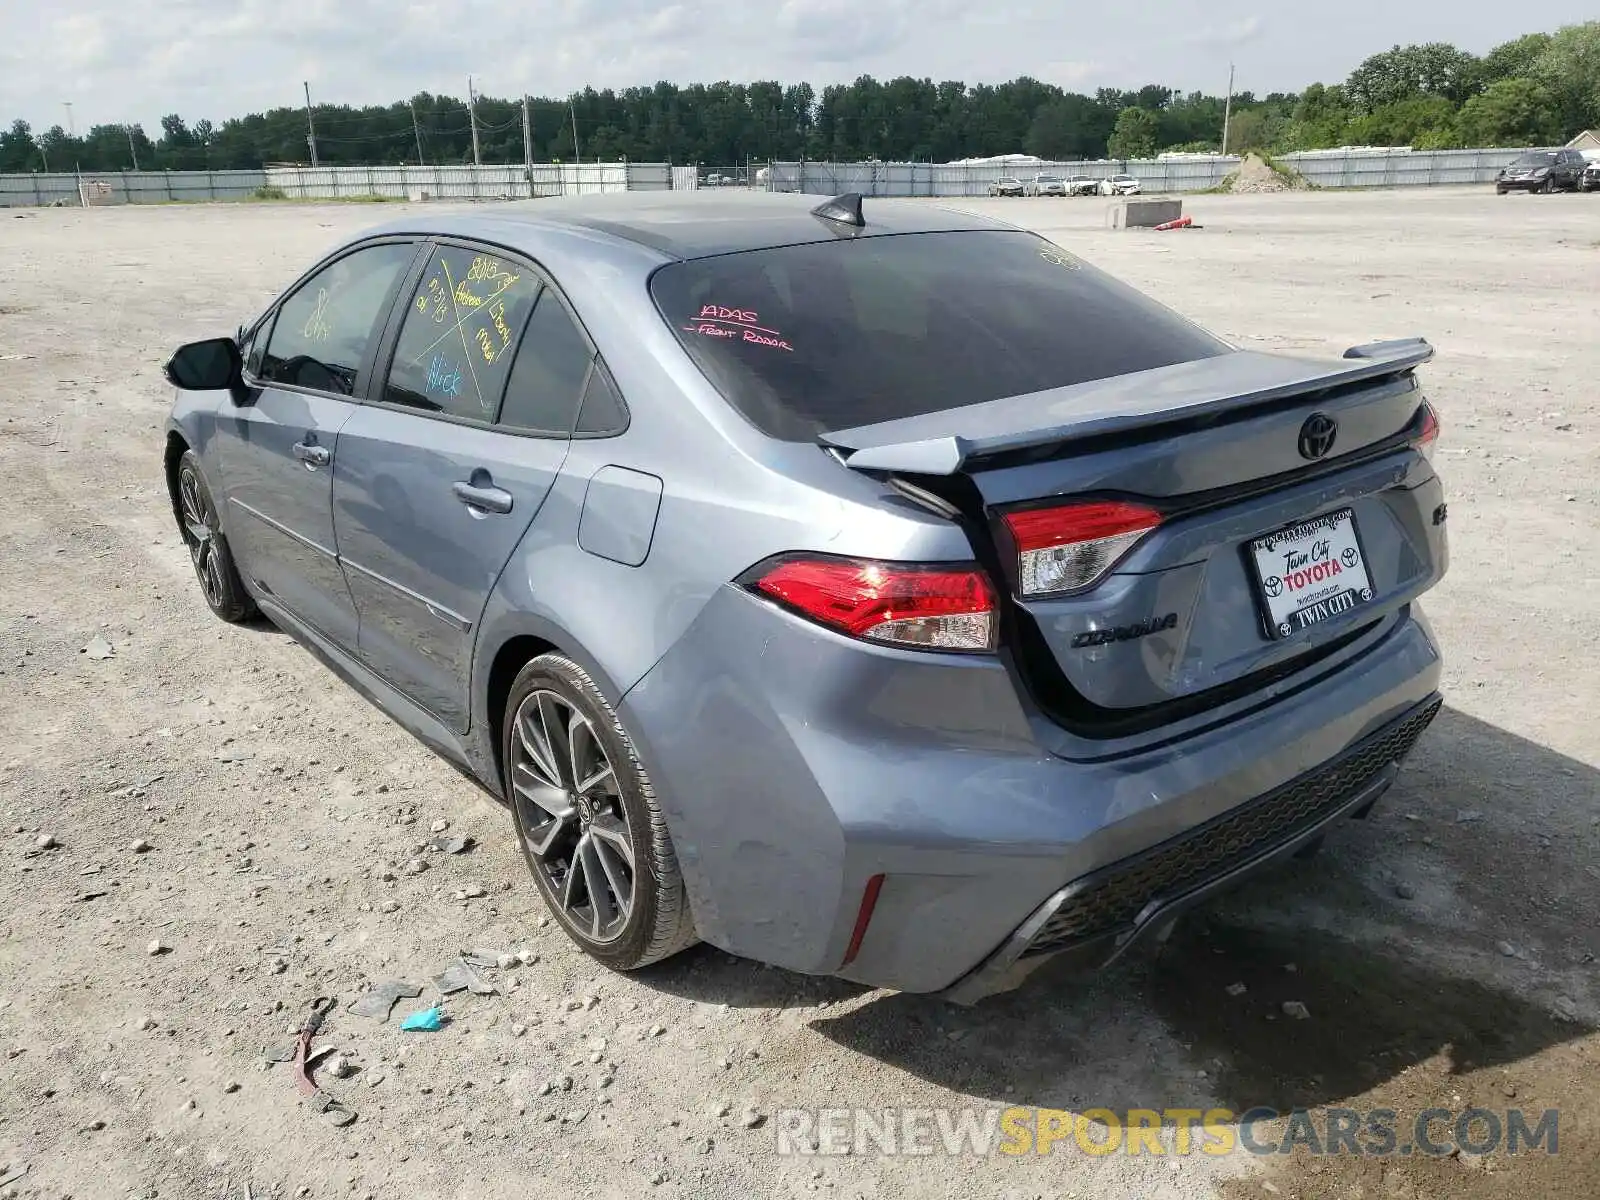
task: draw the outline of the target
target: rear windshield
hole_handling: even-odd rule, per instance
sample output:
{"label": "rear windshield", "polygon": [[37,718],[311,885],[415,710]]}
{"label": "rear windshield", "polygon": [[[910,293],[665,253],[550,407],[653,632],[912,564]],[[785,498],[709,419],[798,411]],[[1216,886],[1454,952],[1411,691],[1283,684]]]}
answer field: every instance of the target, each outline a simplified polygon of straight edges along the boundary
{"label": "rear windshield", "polygon": [[830,432],[1211,357],[1230,347],[1176,314],[1033,234],[1003,230],[866,237],[732,254],[671,264],[655,272],[650,285],[655,303],[693,360],[735,408],[770,437],[799,442]]}

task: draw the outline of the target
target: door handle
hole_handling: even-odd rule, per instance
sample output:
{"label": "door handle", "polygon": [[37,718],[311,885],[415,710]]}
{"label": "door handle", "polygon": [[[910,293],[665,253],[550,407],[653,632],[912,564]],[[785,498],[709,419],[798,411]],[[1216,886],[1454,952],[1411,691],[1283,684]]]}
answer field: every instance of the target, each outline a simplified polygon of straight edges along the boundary
{"label": "door handle", "polygon": [[492,485],[481,486],[459,481],[452,484],[452,490],[457,499],[470,509],[499,514],[509,513],[513,506],[513,497],[508,491]]}
{"label": "door handle", "polygon": [[292,448],[295,456],[304,463],[310,469],[326,466],[331,460],[331,452],[324,447],[308,442],[296,442]]}

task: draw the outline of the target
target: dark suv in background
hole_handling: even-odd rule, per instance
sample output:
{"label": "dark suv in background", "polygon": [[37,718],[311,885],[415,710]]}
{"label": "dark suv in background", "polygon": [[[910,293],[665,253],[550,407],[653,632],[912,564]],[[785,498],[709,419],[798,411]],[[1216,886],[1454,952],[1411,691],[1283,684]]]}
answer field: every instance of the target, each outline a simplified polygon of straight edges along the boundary
{"label": "dark suv in background", "polygon": [[1581,187],[1587,162],[1579,151],[1568,149],[1526,152],[1501,170],[1496,177],[1496,193],[1502,195],[1512,190],[1548,193],[1559,190],[1576,191]]}

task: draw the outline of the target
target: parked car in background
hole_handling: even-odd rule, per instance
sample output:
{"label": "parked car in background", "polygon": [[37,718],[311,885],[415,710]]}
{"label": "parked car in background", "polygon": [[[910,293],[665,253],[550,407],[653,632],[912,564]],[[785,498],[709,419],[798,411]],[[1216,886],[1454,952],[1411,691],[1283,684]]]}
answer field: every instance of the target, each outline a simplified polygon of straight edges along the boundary
{"label": "parked car in background", "polygon": [[[572,197],[475,211],[419,210],[344,241],[232,335],[180,347],[165,368],[177,392],[159,452],[175,520],[207,607],[225,623],[265,615],[508,807],[504,833],[563,932],[601,964],[628,971],[704,941],[789,970],[967,1001],[1010,987],[1051,956],[1091,968],[1164,938],[1181,911],[1258,870],[1314,848],[1325,828],[1369,812],[1439,708],[1440,648],[1416,602],[1447,570],[1444,490],[1431,461],[1440,426],[1415,373],[1433,354],[1421,339],[1351,347],[1340,360],[1239,350],[1049,241],[996,220],[929,204],[729,191]],[[250,289],[219,284],[213,302],[239,304]]]}
{"label": "parked car in background", "polygon": [[1134,177],[1124,174],[1118,174],[1105,179],[1100,182],[1099,189],[1101,195],[1109,196],[1138,194],[1141,190],[1140,182]]}
{"label": "parked car in background", "polygon": [[1501,195],[1517,190],[1546,194],[1558,191],[1575,191],[1581,188],[1587,162],[1578,150],[1560,149],[1528,152],[1518,157],[1499,172],[1496,178],[1496,192]]}
{"label": "parked car in background", "polygon": [[1064,178],[1058,175],[1048,174],[1038,174],[1029,183],[1027,189],[1030,195],[1042,197],[1059,197],[1064,198],[1067,194],[1066,182]]}
{"label": "parked car in background", "polygon": [[1580,183],[1581,191],[1590,192],[1600,190],[1600,151],[1585,152],[1586,165]]}
{"label": "parked car in background", "polygon": [[1101,181],[1086,175],[1073,175],[1067,179],[1066,183],[1068,195],[1075,196],[1094,195],[1098,193]]}
{"label": "parked car in background", "polygon": [[991,183],[988,187],[988,195],[992,197],[997,196],[1005,197],[1009,196],[1022,197],[1026,191],[1024,183],[1019,179],[1012,177],[1001,177]]}

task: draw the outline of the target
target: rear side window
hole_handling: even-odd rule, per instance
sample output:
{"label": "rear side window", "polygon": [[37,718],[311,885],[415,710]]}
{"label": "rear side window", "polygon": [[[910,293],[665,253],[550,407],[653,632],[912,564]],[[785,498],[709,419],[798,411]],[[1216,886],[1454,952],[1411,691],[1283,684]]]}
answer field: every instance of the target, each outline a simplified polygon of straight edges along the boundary
{"label": "rear side window", "polygon": [[493,421],[508,377],[518,336],[539,293],[540,281],[521,264],[490,252],[454,247],[437,247],[408,306],[382,398],[387,402],[483,421]]}
{"label": "rear side window", "polygon": [[413,260],[417,248],[408,242],[367,247],[344,256],[314,275],[280,305],[264,350],[253,368],[261,380],[347,395],[351,393],[380,315],[387,313],[390,297],[401,275]]}
{"label": "rear side window", "polygon": [[982,231],[869,237],[732,254],[667,265],[652,276],[651,289],[656,305],[692,358],[738,411],[772,437],[797,441],[851,427],[934,412],[1219,355],[1229,346],[1150,299],[1033,234]]}
{"label": "rear side window", "polygon": [[588,375],[593,351],[556,295],[548,290],[540,297],[513,365],[499,424],[525,431],[564,436],[571,434]]}
{"label": "rear side window", "polygon": [[606,371],[597,364],[590,374],[579,414],[575,433],[588,436],[602,436],[620,432],[627,426],[627,416],[622,402]]}

